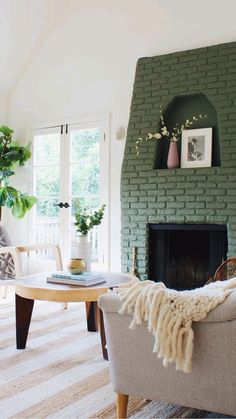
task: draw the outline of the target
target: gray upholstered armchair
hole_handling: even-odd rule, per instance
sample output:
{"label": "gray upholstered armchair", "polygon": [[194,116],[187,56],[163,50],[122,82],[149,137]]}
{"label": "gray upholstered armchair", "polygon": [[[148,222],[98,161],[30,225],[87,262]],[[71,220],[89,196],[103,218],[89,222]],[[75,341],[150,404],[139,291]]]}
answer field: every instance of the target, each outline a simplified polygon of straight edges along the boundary
{"label": "gray upholstered armchair", "polygon": [[129,395],[152,400],[161,400],[167,402],[230,415],[236,415],[236,289],[224,302],[211,311],[204,320],[194,323],[194,342],[192,372],[187,374],[176,370],[173,364],[165,368],[156,354],[152,353],[154,338],[145,325],[137,326],[134,330],[128,329],[132,319],[131,315],[122,315],[118,313],[121,303],[117,294],[109,293],[100,297],[99,305],[103,312],[110,365],[111,380],[114,390],[117,394],[117,403],[118,417],[126,418],[128,399]]}

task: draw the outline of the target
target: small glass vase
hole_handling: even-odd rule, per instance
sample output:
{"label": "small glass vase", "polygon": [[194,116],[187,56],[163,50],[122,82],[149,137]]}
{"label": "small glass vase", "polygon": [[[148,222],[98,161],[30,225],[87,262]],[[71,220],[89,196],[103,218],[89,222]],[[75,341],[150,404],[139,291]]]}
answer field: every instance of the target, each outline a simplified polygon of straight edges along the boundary
{"label": "small glass vase", "polygon": [[167,167],[170,169],[178,168],[179,166],[179,156],[178,152],[177,143],[173,141],[170,142],[170,143],[167,160]]}

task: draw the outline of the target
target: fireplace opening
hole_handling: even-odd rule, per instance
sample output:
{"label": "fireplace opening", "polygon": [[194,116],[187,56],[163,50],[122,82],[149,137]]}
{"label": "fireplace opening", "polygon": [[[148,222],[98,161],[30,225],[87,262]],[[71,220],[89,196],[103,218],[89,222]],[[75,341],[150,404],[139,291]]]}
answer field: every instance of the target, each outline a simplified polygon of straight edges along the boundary
{"label": "fireplace opening", "polygon": [[226,225],[201,224],[149,224],[149,236],[148,240],[149,248],[149,258],[148,262],[149,270],[149,279],[158,282],[163,282],[167,287],[179,290],[189,289],[193,289],[204,285],[209,278],[213,276],[217,268],[227,257],[227,250],[228,246],[227,239],[227,229]]}

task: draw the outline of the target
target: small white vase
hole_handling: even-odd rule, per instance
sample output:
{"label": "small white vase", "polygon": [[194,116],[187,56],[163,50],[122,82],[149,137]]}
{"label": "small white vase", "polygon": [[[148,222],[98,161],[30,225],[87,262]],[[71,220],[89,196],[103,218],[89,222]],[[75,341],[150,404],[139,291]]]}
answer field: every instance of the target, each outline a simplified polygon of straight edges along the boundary
{"label": "small white vase", "polygon": [[85,261],[86,265],[86,271],[89,272],[91,271],[91,243],[88,236],[85,236],[77,235],[77,256]]}

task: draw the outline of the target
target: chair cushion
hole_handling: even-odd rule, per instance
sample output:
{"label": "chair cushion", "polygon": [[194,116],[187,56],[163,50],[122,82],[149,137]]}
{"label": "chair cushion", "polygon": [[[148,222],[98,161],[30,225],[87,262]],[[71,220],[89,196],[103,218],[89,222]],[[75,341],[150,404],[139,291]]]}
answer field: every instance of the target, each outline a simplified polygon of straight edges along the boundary
{"label": "chair cushion", "polygon": [[[14,262],[12,257],[10,253],[6,253],[4,254],[0,254],[0,278],[1,280],[8,279],[13,279],[15,276]],[[4,226],[0,225],[0,247],[3,247],[11,245],[7,232]]]}

